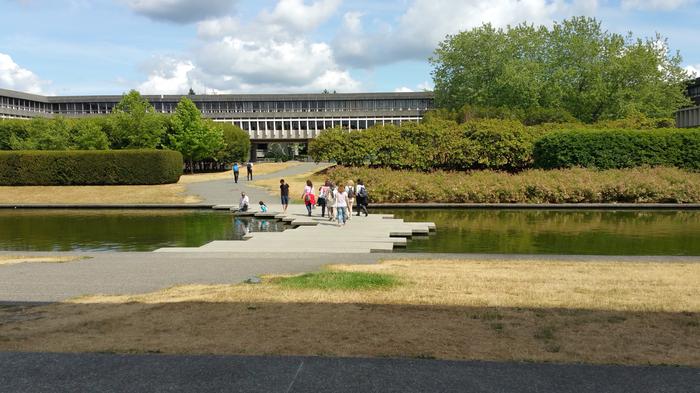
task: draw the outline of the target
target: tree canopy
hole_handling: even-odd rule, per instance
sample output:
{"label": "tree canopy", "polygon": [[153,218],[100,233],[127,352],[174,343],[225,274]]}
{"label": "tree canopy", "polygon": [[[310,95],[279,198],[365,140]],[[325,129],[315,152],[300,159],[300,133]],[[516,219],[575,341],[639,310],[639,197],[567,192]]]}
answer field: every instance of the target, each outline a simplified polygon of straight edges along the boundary
{"label": "tree canopy", "polygon": [[111,142],[114,147],[119,148],[154,148],[158,147],[165,132],[165,121],[164,117],[158,114],[150,103],[135,90],[132,90],[123,96],[119,103],[115,106],[111,117],[113,132],[111,136]]}
{"label": "tree canopy", "polygon": [[[177,105],[175,113],[171,119],[172,132],[169,136],[172,147],[182,153],[183,157],[191,163],[206,158],[211,157],[212,152],[218,152],[224,147],[223,132],[221,128],[216,126],[213,122],[203,120],[200,111],[196,106],[189,98],[183,97]],[[192,171],[195,169],[191,166]]]}
{"label": "tree canopy", "polygon": [[591,122],[608,119],[618,119],[640,114],[653,118],[671,117],[677,109],[689,103],[683,92],[689,76],[681,66],[681,55],[671,53],[667,40],[659,35],[645,39],[635,38],[631,33],[626,36],[605,31],[596,19],[587,17],[575,17],[549,27],[524,24],[498,29],[488,24],[447,37],[438,47],[431,59],[437,105],[451,109],[459,109],[465,105],[514,108],[528,111],[542,109],[566,111],[580,121]]}

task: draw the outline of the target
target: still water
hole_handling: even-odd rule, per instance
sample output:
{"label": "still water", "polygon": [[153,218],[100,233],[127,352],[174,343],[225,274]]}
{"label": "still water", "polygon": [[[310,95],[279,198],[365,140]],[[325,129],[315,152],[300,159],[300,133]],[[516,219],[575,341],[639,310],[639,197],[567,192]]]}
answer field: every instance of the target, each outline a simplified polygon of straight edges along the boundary
{"label": "still water", "polygon": [[281,231],[286,228],[282,223],[275,220],[263,220],[235,217],[228,212],[185,210],[19,210],[0,210],[0,250],[33,251],[150,251],[163,247],[197,247],[214,240],[239,240],[246,232]]}
{"label": "still water", "polygon": [[486,253],[557,254],[640,255],[700,255],[700,211],[676,211],[544,210],[478,210],[456,209],[394,209],[375,212],[392,213],[406,221],[433,221],[437,227],[437,232],[429,237],[413,238],[406,247],[407,252]]}

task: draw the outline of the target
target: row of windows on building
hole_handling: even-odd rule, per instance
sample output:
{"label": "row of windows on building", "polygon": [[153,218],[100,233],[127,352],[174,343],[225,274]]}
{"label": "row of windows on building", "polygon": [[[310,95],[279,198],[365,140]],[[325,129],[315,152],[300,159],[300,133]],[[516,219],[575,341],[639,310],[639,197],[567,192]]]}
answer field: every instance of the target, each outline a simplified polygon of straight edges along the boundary
{"label": "row of windows on building", "polygon": [[[410,99],[376,100],[342,100],[320,101],[309,100],[291,101],[230,101],[194,102],[204,114],[227,113],[282,112],[327,112],[360,111],[424,111],[432,108],[432,100],[424,99]],[[11,97],[0,97],[0,108],[34,112],[73,115],[94,114],[109,114],[117,103],[112,102],[80,103],[46,103]],[[156,111],[162,113],[173,113],[178,102],[153,102]]]}
{"label": "row of windows on building", "polygon": [[404,122],[413,121],[418,121],[422,118],[418,116],[408,116],[404,117],[383,117],[361,118],[327,119],[310,119],[298,118],[281,120],[265,119],[227,119],[222,121],[229,122],[240,127],[246,131],[274,131],[297,130],[321,130],[336,127],[341,127],[352,130],[359,129],[365,129],[377,125],[385,125],[389,124],[400,125]]}

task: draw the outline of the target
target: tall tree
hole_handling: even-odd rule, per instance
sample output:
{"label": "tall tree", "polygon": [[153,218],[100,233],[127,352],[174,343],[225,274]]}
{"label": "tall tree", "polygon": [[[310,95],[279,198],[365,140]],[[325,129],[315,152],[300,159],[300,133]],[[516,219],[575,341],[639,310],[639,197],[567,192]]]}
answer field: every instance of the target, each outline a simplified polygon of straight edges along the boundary
{"label": "tall tree", "polygon": [[548,27],[524,24],[499,30],[488,24],[448,37],[439,46],[430,60],[434,68],[433,73],[437,104],[454,110],[469,105],[516,108],[527,110],[542,108],[566,110],[581,121],[592,122],[603,119],[617,119],[640,113],[650,117],[670,117],[680,107],[689,103],[683,92],[689,76],[682,67],[680,54],[671,54],[667,41],[659,35],[646,39],[636,39],[631,34],[624,36],[603,30],[596,18],[576,17]]}
{"label": "tall tree", "polygon": [[150,103],[135,90],[131,90],[129,93],[124,95],[121,100],[115,107],[111,117],[112,123],[110,138],[113,148],[154,148],[159,147],[162,137],[165,131],[165,121],[164,117],[158,114]]}
{"label": "tall tree", "polygon": [[172,132],[169,136],[172,147],[183,155],[184,159],[188,161],[190,165],[191,172],[194,172],[194,161],[198,161],[206,158],[212,158],[224,147],[223,133],[222,129],[210,121],[204,121],[201,116],[201,112],[191,100],[184,96],[177,105],[175,113],[171,119]]}

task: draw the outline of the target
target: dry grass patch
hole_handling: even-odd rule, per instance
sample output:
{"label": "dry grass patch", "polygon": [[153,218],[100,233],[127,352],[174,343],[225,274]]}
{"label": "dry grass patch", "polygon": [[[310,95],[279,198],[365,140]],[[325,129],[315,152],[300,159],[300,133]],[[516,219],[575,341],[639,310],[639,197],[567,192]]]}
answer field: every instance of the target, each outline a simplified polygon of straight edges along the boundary
{"label": "dry grass patch", "polygon": [[0,257],[0,266],[17,264],[24,263],[64,263],[79,260],[87,258],[85,257],[70,256],[64,257],[36,256],[20,256],[4,255]]}
{"label": "dry grass patch", "polygon": [[95,186],[0,186],[0,204],[169,204],[196,203],[202,200],[196,196],[186,195],[184,185],[178,182],[177,184],[155,185]]}
{"label": "dry grass patch", "polygon": [[333,265],[328,271],[377,273],[398,279],[402,284],[374,290],[322,289],[293,289],[278,284],[280,276],[268,277],[259,285],[182,286],[142,295],[84,297],[69,303],[13,312],[13,322],[3,324],[0,315],[0,350],[95,351],[189,353],[431,357],[445,359],[522,360],[572,362],[633,364],[674,364],[700,366],[700,264],[684,263],[577,262],[551,261],[410,261],[394,260],[375,265]]}

